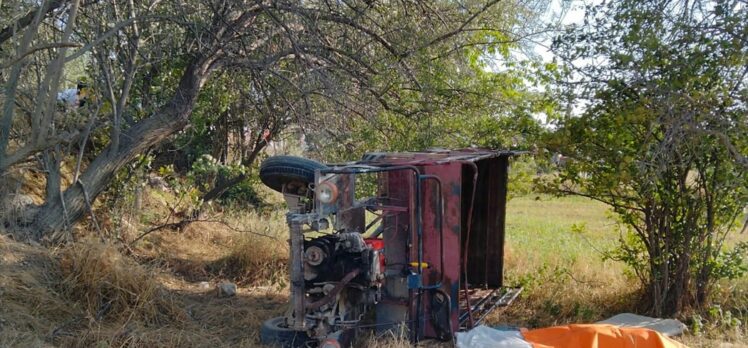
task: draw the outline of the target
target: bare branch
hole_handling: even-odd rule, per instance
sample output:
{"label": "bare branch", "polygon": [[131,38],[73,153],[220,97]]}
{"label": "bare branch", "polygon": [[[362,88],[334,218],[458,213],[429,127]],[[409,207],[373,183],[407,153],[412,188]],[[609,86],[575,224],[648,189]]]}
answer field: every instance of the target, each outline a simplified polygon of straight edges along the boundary
{"label": "bare branch", "polygon": [[139,16],[140,17],[129,18],[121,22],[116,24],[114,27],[98,37],[93,41],[85,45],[81,48],[77,50],[70,55],[65,58],[65,62],[69,62],[81,56],[93,48],[114,35],[124,28],[136,22],[141,21],[152,20],[157,19],[162,17],[158,16],[150,15]]}
{"label": "bare branch", "polygon": [[[3,117],[0,123],[0,174],[8,167],[3,164],[8,162],[6,152],[8,143],[10,136],[11,125],[13,120],[15,107],[16,94],[20,77],[22,73],[24,58],[15,63],[8,79],[5,91],[5,98],[3,112]],[[19,56],[25,57],[20,53],[28,51],[33,36],[36,34],[44,12],[44,6],[40,6],[32,22],[27,28],[25,33],[17,50]]]}
{"label": "bare branch", "polygon": [[185,219],[171,223],[167,223],[153,227],[143,233],[134,239],[129,245],[132,246],[139,241],[151,233],[166,229],[175,230],[182,230],[190,224],[197,222],[208,223],[213,223],[220,224],[235,232],[243,233],[247,233],[278,241],[280,240],[277,237],[253,231],[239,229],[224,221],[209,219]]}
{"label": "bare branch", "polygon": [[71,48],[82,47],[82,45],[78,43],[66,42],[62,42],[58,43],[51,43],[41,44],[33,47],[26,52],[22,53],[21,55],[6,63],[0,64],[0,69],[5,69],[10,67],[16,64],[28,56],[38,51],[50,49],[61,48]]}
{"label": "bare branch", "polygon": [[1,45],[11,38],[18,32],[35,22],[38,15],[45,16],[58,8],[67,1],[65,0],[54,0],[44,5],[40,6],[35,9],[29,11],[28,13],[0,31],[0,45]]}
{"label": "bare branch", "polygon": [[499,0],[492,0],[485,4],[482,9],[478,11],[473,14],[466,20],[456,29],[440,36],[432,40],[427,44],[419,48],[420,49],[431,46],[444,41],[454,36],[464,32],[467,27],[480,15],[484,13],[499,2]]}

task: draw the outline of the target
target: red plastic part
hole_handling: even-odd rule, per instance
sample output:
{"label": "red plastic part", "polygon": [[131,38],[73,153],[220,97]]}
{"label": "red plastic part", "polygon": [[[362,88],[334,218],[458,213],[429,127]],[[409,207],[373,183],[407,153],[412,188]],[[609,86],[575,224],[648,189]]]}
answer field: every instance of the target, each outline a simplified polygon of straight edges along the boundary
{"label": "red plastic part", "polygon": [[386,263],[385,261],[384,250],[384,241],[383,239],[375,238],[365,238],[364,240],[366,244],[371,246],[373,249],[379,253],[379,259],[381,270],[384,271]]}

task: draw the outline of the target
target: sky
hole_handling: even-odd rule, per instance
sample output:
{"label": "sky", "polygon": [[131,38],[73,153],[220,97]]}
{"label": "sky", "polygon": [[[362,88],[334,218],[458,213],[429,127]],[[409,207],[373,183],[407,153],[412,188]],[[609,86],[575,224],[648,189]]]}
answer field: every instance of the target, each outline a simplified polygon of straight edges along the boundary
{"label": "sky", "polygon": [[[586,4],[595,4],[600,2],[600,0],[552,0],[550,5],[542,20],[547,23],[556,23],[562,27],[578,24],[582,25],[585,15],[585,8]],[[538,57],[545,63],[552,62],[555,56],[550,50],[553,38],[555,34],[551,33],[546,35],[540,36],[536,39],[532,47],[531,52]],[[546,113],[540,112],[533,114],[533,117],[546,127],[553,128],[553,125],[549,123]],[[580,112],[579,106],[575,106],[575,113]]]}
{"label": "sky", "polygon": [[[565,26],[583,23],[585,13],[584,8],[586,3],[596,3],[600,1],[578,0],[552,0],[550,5],[544,17],[544,22],[559,22],[560,26]],[[548,62],[552,61],[554,54],[549,50],[552,40],[552,35],[547,35],[536,42],[534,46],[533,51],[542,58],[543,62]]]}

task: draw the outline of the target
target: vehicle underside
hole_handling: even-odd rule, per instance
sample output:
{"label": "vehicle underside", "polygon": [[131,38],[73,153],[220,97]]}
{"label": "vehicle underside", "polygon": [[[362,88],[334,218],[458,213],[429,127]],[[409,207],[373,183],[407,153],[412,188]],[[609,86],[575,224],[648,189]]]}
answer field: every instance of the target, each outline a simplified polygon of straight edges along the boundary
{"label": "vehicle underside", "polygon": [[291,347],[316,346],[325,347],[349,347],[357,330],[370,329],[380,332],[396,329],[407,334],[412,343],[426,339],[453,340],[455,332],[475,326],[493,309],[510,304],[522,289],[503,287],[503,259],[505,212],[508,163],[512,152],[467,149],[452,151],[436,151],[413,153],[370,153],[358,162],[325,165],[308,159],[289,156],[270,157],[262,163],[260,177],[267,186],[282,193],[288,205],[290,302],[286,316],[266,320],[261,331],[262,343]]}

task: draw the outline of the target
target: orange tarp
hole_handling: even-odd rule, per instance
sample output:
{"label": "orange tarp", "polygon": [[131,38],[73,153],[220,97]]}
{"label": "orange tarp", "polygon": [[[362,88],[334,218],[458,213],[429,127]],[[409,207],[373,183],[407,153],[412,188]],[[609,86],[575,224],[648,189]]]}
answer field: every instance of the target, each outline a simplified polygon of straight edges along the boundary
{"label": "orange tarp", "polygon": [[621,327],[604,324],[571,324],[573,325],[560,326],[522,331],[525,340],[532,344],[533,348],[686,348],[686,346],[670,339],[653,330],[643,328],[627,327]]}

